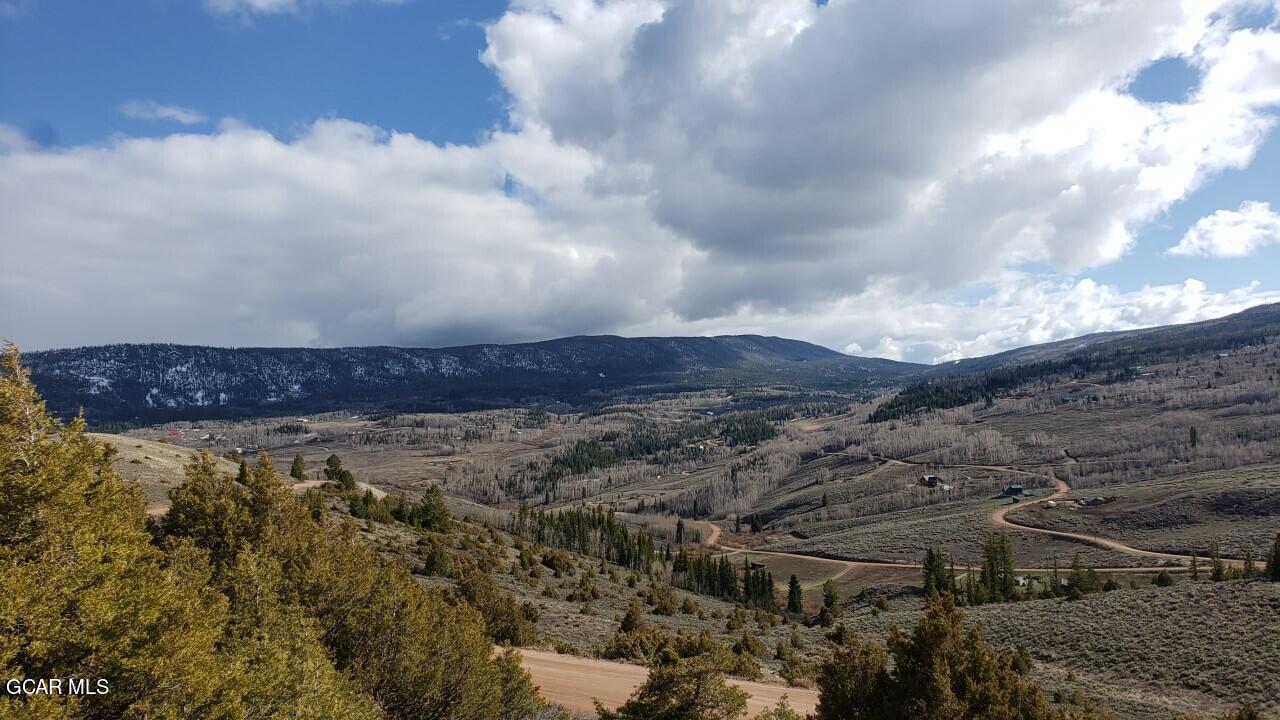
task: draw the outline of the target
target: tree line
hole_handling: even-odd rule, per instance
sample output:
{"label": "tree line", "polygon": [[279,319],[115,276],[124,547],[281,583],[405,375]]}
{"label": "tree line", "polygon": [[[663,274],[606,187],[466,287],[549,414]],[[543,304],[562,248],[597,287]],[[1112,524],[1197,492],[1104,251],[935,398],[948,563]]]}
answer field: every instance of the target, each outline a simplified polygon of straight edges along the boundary
{"label": "tree line", "polygon": [[655,562],[661,559],[656,543],[647,533],[629,528],[617,518],[612,510],[579,507],[544,511],[531,509],[523,504],[513,515],[508,530],[515,535],[543,545],[560,548],[583,555],[600,558],[629,569],[648,573]]}

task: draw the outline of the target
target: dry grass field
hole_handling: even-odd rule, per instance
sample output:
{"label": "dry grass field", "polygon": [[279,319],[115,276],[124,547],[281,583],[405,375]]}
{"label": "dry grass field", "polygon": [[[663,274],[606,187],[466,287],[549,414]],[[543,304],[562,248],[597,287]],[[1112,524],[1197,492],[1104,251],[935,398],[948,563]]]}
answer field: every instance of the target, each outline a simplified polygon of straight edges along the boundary
{"label": "dry grass field", "polygon": [[1100,505],[1081,506],[1073,502],[1062,503],[1051,509],[1041,505],[1017,509],[1009,516],[1021,523],[1045,528],[1102,535],[1142,549],[1205,556],[1209,553],[1211,542],[1218,541],[1222,555],[1239,558],[1250,552],[1258,559],[1280,531],[1280,466],[1267,464],[1229,470],[1187,474],[1171,478],[1097,488],[1073,493],[1071,499],[1103,496],[1106,501]]}
{"label": "dry grass field", "polygon": [[[768,545],[769,549],[850,560],[877,560],[918,563],[929,545],[940,548],[956,558],[962,569],[966,559],[979,559],[982,545],[987,535],[995,531],[988,518],[990,511],[1009,500],[981,499],[954,502],[854,519],[816,523],[805,528],[806,539],[791,538]],[[1065,566],[1077,552],[1085,563],[1101,567],[1136,567],[1144,564],[1140,559],[1085,544],[1045,537],[1028,532],[1009,531],[1018,567],[1049,568],[1055,557]]]}
{"label": "dry grass field", "polygon": [[[163,439],[149,440],[139,437],[104,434],[90,434],[96,438],[110,443],[117,449],[117,458],[112,465],[124,478],[137,482],[143,493],[150,514],[162,513],[168,506],[168,494],[170,490],[180,484],[183,478],[183,467],[200,452]],[[217,462],[224,471],[233,474],[237,472],[239,465],[220,457]]]}

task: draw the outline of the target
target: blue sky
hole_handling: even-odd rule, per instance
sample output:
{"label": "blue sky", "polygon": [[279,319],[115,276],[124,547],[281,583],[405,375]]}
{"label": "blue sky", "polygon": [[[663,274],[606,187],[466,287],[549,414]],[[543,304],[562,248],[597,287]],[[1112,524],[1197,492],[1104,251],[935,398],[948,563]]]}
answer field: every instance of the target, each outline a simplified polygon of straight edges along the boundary
{"label": "blue sky", "polygon": [[[331,116],[350,118],[444,142],[469,143],[504,119],[502,90],[492,72],[477,59],[485,43],[480,24],[500,16],[506,4],[484,0],[434,0],[393,5],[352,6],[255,17],[210,15],[197,1],[149,0],[114,3],[41,0],[25,4],[19,14],[0,23],[0,120],[62,145],[99,142],[114,134],[159,135],[175,128],[122,116],[120,104],[139,98],[196,109],[210,118],[232,117],[279,134],[289,134],[316,118]],[[203,123],[191,129],[206,132],[212,126]]]}
{"label": "blue sky", "polygon": [[[680,334],[759,332],[809,339],[845,351],[932,362],[1100,330],[1203,319],[1280,297],[1280,141],[1274,136],[1280,50],[1273,2],[1120,3],[1113,14],[1096,17],[1064,0],[1061,8],[1000,5],[953,13],[843,1],[765,0],[742,9],[682,0],[527,0],[514,7],[486,0],[148,0],[119,3],[0,0],[0,177],[1,242],[14,262],[0,272],[0,301],[37,295],[37,314],[0,310],[0,332],[28,348],[132,340],[270,345],[405,344],[530,340],[575,333]],[[266,290],[276,277],[298,266],[304,274],[342,273],[345,293]],[[192,266],[219,273],[250,271],[258,289],[229,302],[222,285],[193,275]],[[1069,11],[1085,19],[1054,26]]]}

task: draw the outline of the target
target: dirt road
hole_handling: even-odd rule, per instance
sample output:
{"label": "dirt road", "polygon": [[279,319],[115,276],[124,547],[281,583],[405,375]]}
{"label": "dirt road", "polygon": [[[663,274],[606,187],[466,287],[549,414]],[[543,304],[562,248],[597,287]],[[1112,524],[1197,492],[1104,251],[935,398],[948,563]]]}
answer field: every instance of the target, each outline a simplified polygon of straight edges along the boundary
{"label": "dirt road", "polygon": [[[1129,555],[1163,561],[1171,560],[1184,564],[1190,564],[1191,556],[1143,550],[1097,535],[1045,529],[1019,523],[1006,517],[1012,510],[1063,498],[1071,491],[1071,486],[1061,479],[1054,478],[1056,486],[1055,492],[1047,496],[1033,500],[1000,506],[988,516],[995,526],[1050,536],[1091,544],[1106,549]],[[1221,559],[1224,564],[1230,566],[1243,566],[1243,560]]]}
{"label": "dirt road", "polygon": [[[992,511],[989,517],[994,526],[1045,535],[1088,544],[1128,555],[1162,561],[1173,561],[1183,564],[1189,564],[1191,556],[1143,550],[1097,535],[1045,529],[1019,523],[1006,517],[1012,510],[1063,498],[1072,491],[1070,485],[1055,476],[1006,465],[954,465],[945,467],[986,470],[1021,474],[1050,479],[1055,483],[1056,489],[1052,494],[1032,500],[1004,505]],[[917,465],[913,462],[879,456],[886,463],[900,465]],[[1080,463],[1065,447],[1063,451],[1070,465]],[[1243,560],[1222,559],[1227,566],[1243,566]],[[1098,568],[1099,572],[1121,570],[1108,568]]]}
{"label": "dirt road", "polygon": [[[593,700],[599,699],[607,708],[615,708],[623,703],[647,677],[648,669],[640,666],[603,660],[556,654],[551,652],[522,649],[523,666],[529,672],[543,697],[552,702],[560,704],[574,712],[589,713],[594,711]],[[750,716],[772,706],[785,694],[791,707],[802,714],[814,712],[818,696],[813,690],[732,679],[729,681],[749,693],[748,708]]]}

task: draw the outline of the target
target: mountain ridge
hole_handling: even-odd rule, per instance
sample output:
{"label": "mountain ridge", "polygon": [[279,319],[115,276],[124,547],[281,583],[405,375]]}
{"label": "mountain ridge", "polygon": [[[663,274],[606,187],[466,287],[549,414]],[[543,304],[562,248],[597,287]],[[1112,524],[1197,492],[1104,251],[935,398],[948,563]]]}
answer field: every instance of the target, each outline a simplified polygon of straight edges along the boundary
{"label": "mountain ridge", "polygon": [[1128,356],[1139,358],[1155,349],[1197,351],[1230,347],[1280,333],[1280,304],[1269,304],[1207,321],[1100,333],[1023,347],[987,356],[934,365],[851,356],[812,343],[774,336],[746,335],[629,338],[615,335],[581,335],[527,343],[466,345],[438,348],[363,346],[336,348],[229,348],[161,343],[104,345],[33,352],[25,356],[35,382],[54,411],[65,416],[83,409],[91,423],[152,422],[174,419],[231,418],[348,408],[449,411],[525,405],[588,407],[637,393],[776,386],[807,390],[852,392],[866,396],[892,387],[1106,353],[1119,368]]}
{"label": "mountain ridge", "polygon": [[757,373],[822,361],[839,364],[847,374],[869,376],[906,374],[917,366],[876,359],[859,360],[814,344],[772,336],[734,335],[709,337],[661,337],[579,336],[511,345],[485,344],[435,348],[404,348],[385,346],[335,348],[229,348],[168,344],[120,344],[41,351],[25,355],[34,379],[55,411],[65,415],[83,407],[91,421],[157,420],[172,417],[232,417],[346,406],[368,406],[394,408],[456,409],[531,403],[589,404],[624,388],[640,385],[707,384],[701,375],[722,377],[724,371]]}

